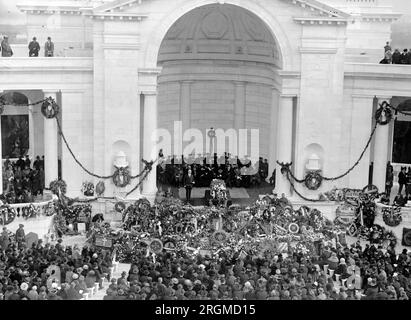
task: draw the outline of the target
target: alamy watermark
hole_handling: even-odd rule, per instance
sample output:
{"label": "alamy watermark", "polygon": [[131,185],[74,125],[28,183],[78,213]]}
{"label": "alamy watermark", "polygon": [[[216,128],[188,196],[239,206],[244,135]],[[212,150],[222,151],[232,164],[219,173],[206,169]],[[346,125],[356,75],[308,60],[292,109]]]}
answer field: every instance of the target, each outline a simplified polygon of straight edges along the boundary
{"label": "alamy watermark", "polygon": [[235,165],[239,162],[243,165],[252,165],[254,170],[258,167],[260,155],[259,148],[259,129],[237,129],[230,128],[225,130],[220,128],[214,129],[212,127],[203,131],[196,128],[189,128],[183,131],[183,126],[181,121],[175,121],[173,125],[173,133],[164,128],[157,128],[151,135],[150,140],[153,145],[151,152],[151,156],[153,159],[157,158],[158,153],[161,149],[166,163],[170,163],[174,157],[174,163],[181,163],[181,156],[184,156],[184,162],[188,164],[194,164],[198,161],[206,161],[207,164],[225,164],[227,159],[230,164]]}

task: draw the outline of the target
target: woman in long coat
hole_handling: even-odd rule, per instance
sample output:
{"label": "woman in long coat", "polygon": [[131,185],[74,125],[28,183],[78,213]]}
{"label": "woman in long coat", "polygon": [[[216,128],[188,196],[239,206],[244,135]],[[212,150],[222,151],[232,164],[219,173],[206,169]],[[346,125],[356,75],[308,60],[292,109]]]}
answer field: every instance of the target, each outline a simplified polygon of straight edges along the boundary
{"label": "woman in long coat", "polygon": [[10,242],[9,235],[8,231],[6,227],[3,227],[3,230],[0,237],[0,247],[2,250],[6,250],[9,245]]}

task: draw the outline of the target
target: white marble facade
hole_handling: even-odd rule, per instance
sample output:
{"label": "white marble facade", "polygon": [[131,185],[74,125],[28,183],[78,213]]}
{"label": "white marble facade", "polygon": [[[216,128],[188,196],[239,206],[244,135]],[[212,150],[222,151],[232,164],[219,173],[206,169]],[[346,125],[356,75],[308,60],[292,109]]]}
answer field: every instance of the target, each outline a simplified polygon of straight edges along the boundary
{"label": "white marble facade", "polygon": [[[401,15],[392,12],[389,0],[368,2],[363,4],[354,1],[332,0],[315,1],[303,0],[119,0],[115,1],[50,1],[43,5],[19,4],[18,8],[27,15],[27,39],[35,35],[41,42],[50,35],[55,42],[57,56],[51,59],[18,57],[0,59],[0,89],[5,90],[20,90],[40,92],[47,96],[55,95],[61,107],[63,131],[79,160],[90,170],[101,175],[112,175],[115,155],[121,150],[126,154],[133,175],[142,169],[141,159],[151,160],[153,143],[147,137],[158,127],[172,130],[174,121],[181,120],[184,128],[197,128],[203,131],[211,127],[225,129],[256,128],[260,129],[259,148],[261,156],[269,159],[271,173],[277,161],[292,162],[295,176],[304,177],[307,160],[314,154],[318,155],[323,172],[327,176],[339,175],[356,161],[370,134],[373,124],[373,114],[377,101],[411,96],[411,66],[379,65],[385,43],[390,40],[391,23]],[[358,167],[348,176],[334,183],[324,183],[319,191],[326,191],[333,186],[363,188],[368,182],[368,167],[371,160],[376,164],[374,181],[381,187],[384,163],[390,159],[388,129],[375,135],[384,145],[374,141]],[[51,155],[49,168],[53,168],[57,156],[61,157],[63,179],[67,181],[70,196],[79,196],[82,181],[92,179],[76,165],[65,147],[55,142],[55,129],[44,122],[44,146],[37,149]],[[131,197],[155,194],[155,171]],[[135,185],[120,189],[107,180],[105,196],[122,195]],[[291,195],[289,186],[280,173],[277,165],[277,190]],[[318,191],[312,193],[302,186],[298,189],[307,196],[314,196]],[[49,169],[49,180],[57,174]]]}

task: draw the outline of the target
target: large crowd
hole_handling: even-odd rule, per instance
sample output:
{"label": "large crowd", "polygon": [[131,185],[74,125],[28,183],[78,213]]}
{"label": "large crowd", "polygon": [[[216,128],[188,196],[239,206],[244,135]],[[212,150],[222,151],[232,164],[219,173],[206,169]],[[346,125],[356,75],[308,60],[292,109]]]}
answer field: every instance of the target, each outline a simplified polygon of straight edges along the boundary
{"label": "large crowd", "polygon": [[78,300],[83,298],[83,294],[90,292],[97,282],[102,289],[103,277],[110,279],[110,269],[112,265],[112,255],[110,251],[86,246],[81,249],[76,245],[72,246],[63,246],[61,238],[55,244],[45,243],[41,239],[33,243],[31,247],[27,247],[25,242],[23,224],[13,235],[4,226],[0,241],[0,300]]}
{"label": "large crowd", "polygon": [[[405,250],[397,257],[393,247],[386,249],[368,245],[364,247],[358,242],[348,247],[337,248],[325,247],[319,257],[304,257],[297,255],[284,257],[280,254],[276,255],[272,253],[249,255],[239,255],[229,261],[224,255],[216,255],[212,258],[200,256],[194,257],[167,252],[157,256],[155,261],[141,253],[137,263],[132,264],[128,274],[125,271],[119,279],[112,279],[104,300],[228,300],[379,300],[408,300],[411,293],[411,279],[410,275],[411,253]],[[355,276],[356,269],[360,269],[360,275]],[[349,282],[350,277],[355,280]]]}
{"label": "large crowd", "polygon": [[41,159],[38,155],[32,164],[28,155],[25,158],[21,157],[17,161],[12,161],[7,157],[3,164],[3,195],[1,195],[3,202],[12,203],[28,203],[33,202],[35,197],[43,194],[44,184],[44,155]]}
{"label": "large crowd", "polygon": [[[363,246],[358,242],[350,246],[335,248],[324,246],[320,256],[307,257],[297,254],[290,256],[277,255],[270,252],[240,255],[228,260],[224,254],[209,256],[190,256],[184,253],[163,252],[157,255],[154,262],[151,256],[140,253],[136,263],[132,264],[128,273],[124,271],[119,278],[110,278],[110,268],[112,264],[111,252],[93,247],[63,246],[61,239],[54,244],[44,244],[40,240],[29,248],[19,244],[17,236],[6,241],[4,235],[7,230],[3,230],[0,257],[0,300],[79,300],[98,283],[101,289],[104,276],[111,281],[103,300],[301,300],[408,300],[411,293],[411,252],[404,250],[397,256],[393,247],[386,249],[367,244]],[[356,276],[356,269],[361,273]]]}

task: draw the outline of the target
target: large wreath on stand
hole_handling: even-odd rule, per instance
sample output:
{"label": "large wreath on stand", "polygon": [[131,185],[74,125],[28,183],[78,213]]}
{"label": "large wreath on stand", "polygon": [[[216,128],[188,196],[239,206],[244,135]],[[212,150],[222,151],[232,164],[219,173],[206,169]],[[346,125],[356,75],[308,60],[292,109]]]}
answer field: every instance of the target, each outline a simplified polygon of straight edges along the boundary
{"label": "large wreath on stand", "polygon": [[395,227],[399,225],[402,222],[401,207],[392,207],[388,208],[384,208],[382,211],[383,215],[383,220],[385,223],[387,225],[391,227]]}

